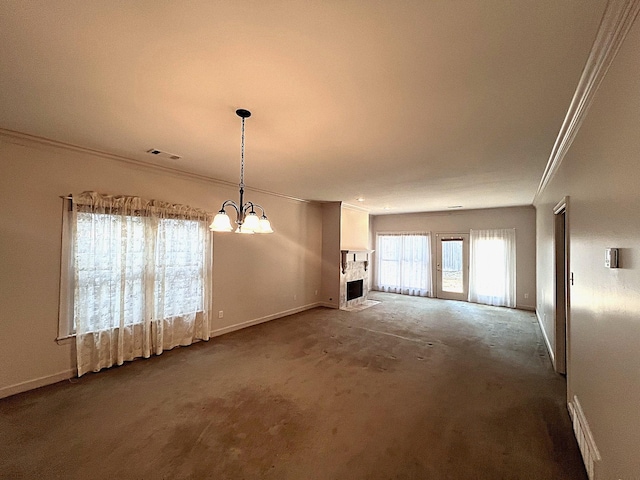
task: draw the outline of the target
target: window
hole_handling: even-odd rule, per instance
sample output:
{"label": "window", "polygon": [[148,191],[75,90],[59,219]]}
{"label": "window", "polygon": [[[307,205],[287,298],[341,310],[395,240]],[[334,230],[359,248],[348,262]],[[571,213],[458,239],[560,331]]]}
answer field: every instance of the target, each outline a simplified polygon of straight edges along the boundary
{"label": "window", "polygon": [[516,306],[516,254],[515,229],[497,229],[495,230],[470,230],[470,264],[469,287],[469,301],[497,306],[507,306],[512,308]]}
{"label": "window", "polygon": [[172,317],[203,310],[203,292],[204,248],[205,244],[201,240],[204,234],[200,230],[207,227],[200,222],[189,220],[166,219],[159,222],[158,237],[164,240],[158,243],[155,258],[155,281],[154,285],[155,317],[160,319],[164,316]]}
{"label": "window", "polygon": [[140,217],[110,215],[97,213],[77,212],[72,250],[75,254],[72,263],[74,271],[75,283],[73,302],[73,333],[79,330],[83,333],[109,329],[112,324],[121,324],[130,325],[143,322],[145,266],[145,244],[144,225]]}
{"label": "window", "polygon": [[412,295],[427,296],[431,289],[430,240],[429,233],[386,233],[377,235],[376,257],[377,261],[376,276],[376,289],[382,291]]}
{"label": "window", "polygon": [[60,336],[76,335],[79,375],[89,370],[93,371],[140,356],[146,357],[178,345],[187,345],[196,339],[208,339],[208,320],[211,285],[210,236],[207,213],[194,209],[131,197],[113,197],[87,192],[73,199],[65,219],[64,266],[61,293]]}
{"label": "window", "polygon": [[[153,295],[154,313],[152,319],[171,317],[203,310],[204,244],[200,242],[199,222],[191,220],[160,219],[157,225],[157,231],[146,231],[142,217],[110,215],[84,212],[78,212],[75,223],[76,231],[74,238],[76,288],[74,298],[73,332],[77,327],[76,317],[83,317],[83,331],[90,332],[107,329],[121,321],[126,325],[142,323],[147,295],[146,278],[153,272]],[[145,264],[153,251],[152,243],[155,243],[154,269]],[[123,308],[111,308],[121,304]]]}

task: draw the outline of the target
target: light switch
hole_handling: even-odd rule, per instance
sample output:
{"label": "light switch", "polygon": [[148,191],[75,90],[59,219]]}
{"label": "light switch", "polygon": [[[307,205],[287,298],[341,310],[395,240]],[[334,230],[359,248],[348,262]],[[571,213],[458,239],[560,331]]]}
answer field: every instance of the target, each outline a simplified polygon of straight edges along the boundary
{"label": "light switch", "polygon": [[605,251],[605,267],[608,268],[618,268],[618,249],[616,248],[606,248]]}

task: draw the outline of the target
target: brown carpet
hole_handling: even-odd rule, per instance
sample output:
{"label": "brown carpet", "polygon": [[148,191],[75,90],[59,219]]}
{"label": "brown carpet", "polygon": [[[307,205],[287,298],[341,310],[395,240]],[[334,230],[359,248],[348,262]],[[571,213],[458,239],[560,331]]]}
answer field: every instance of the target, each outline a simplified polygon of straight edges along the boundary
{"label": "brown carpet", "polygon": [[369,297],[382,303],[356,313],[320,308],[250,328],[116,368],[0,400],[0,478],[141,479],[213,478],[227,479],[586,479],[564,402],[565,380],[552,372],[534,314],[493,307],[375,292]]}

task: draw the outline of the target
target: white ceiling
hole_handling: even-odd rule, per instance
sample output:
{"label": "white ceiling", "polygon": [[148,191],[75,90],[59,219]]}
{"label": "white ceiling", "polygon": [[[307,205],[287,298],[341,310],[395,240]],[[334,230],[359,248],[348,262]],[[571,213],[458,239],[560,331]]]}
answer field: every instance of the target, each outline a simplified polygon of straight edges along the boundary
{"label": "white ceiling", "polygon": [[[0,6],[0,127],[233,182],[239,177],[240,121],[233,111],[244,107],[254,114],[246,123],[246,183],[252,187],[310,200],[355,202],[357,196],[366,198],[360,205],[374,213],[444,210],[453,205],[476,208],[530,204],[577,84],[604,9],[606,0],[553,0],[253,1],[3,0]],[[184,156],[180,161],[162,160],[144,153],[152,147]]]}

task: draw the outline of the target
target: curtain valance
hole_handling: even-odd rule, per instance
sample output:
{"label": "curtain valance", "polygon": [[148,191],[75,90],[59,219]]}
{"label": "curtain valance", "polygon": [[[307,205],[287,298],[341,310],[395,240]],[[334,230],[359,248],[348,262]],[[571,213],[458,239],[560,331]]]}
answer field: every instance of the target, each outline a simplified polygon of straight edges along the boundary
{"label": "curtain valance", "polygon": [[93,191],[85,191],[80,194],[71,196],[72,201],[77,207],[78,211],[95,213],[153,217],[211,221],[213,217],[213,214],[197,208],[179,204],[174,204],[158,200],[149,200],[134,196],[112,195],[101,194]]}

